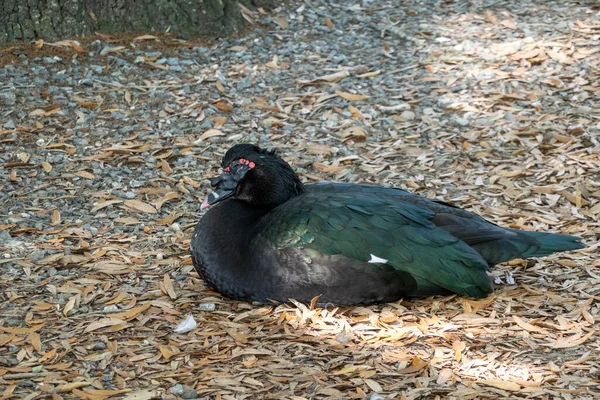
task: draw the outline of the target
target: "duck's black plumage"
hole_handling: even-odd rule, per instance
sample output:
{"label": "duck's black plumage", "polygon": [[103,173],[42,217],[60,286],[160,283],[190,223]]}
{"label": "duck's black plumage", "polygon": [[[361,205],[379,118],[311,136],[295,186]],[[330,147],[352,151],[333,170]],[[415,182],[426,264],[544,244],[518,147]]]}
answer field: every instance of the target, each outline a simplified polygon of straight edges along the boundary
{"label": "duck's black plumage", "polygon": [[193,234],[191,248],[195,268],[206,282],[229,297],[248,301],[287,300],[291,298],[307,302],[320,294],[319,303],[352,304],[394,301],[402,297],[426,296],[453,292],[471,297],[485,297],[494,290],[487,272],[489,266],[520,257],[536,257],[584,247],[577,237],[557,234],[525,231],[503,228],[467,211],[443,202],[427,199],[402,190],[378,186],[327,182],[303,186],[289,165],[275,154],[252,145],[243,144],[232,147],[223,159],[224,174],[212,181],[217,193],[211,194],[203,206],[214,204],[200,221]]}

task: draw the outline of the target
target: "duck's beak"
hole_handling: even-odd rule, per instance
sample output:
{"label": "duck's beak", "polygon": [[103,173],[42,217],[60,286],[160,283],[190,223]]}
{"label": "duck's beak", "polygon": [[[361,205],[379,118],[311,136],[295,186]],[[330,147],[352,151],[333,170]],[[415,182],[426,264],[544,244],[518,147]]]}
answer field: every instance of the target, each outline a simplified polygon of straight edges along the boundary
{"label": "duck's beak", "polygon": [[215,188],[205,199],[201,205],[201,209],[207,208],[227,198],[232,196],[239,181],[244,174],[233,174],[228,172],[211,179],[211,186]]}
{"label": "duck's beak", "polygon": [[201,210],[209,207],[214,204],[227,198],[233,195],[233,190],[218,190],[210,193],[204,200],[201,206]]}

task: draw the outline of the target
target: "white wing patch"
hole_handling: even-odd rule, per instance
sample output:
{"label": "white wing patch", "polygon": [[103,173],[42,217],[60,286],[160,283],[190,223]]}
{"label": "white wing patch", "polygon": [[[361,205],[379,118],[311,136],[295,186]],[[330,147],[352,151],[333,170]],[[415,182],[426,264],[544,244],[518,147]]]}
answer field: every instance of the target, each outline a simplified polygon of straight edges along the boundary
{"label": "white wing patch", "polygon": [[368,262],[371,263],[379,263],[383,264],[388,262],[388,260],[386,259],[381,258],[372,254],[370,254],[371,258]]}

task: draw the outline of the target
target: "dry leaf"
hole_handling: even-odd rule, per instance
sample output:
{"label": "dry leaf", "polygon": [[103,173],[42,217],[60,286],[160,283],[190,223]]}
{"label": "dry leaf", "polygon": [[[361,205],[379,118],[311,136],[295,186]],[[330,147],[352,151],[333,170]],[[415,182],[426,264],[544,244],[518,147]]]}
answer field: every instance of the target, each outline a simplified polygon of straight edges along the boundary
{"label": "dry leaf", "polygon": [[331,146],[320,144],[311,144],[307,145],[306,150],[311,154],[315,154],[329,156],[332,154],[333,149]]}
{"label": "dry leaf", "polygon": [[229,112],[230,112],[233,110],[233,106],[223,101],[218,101],[214,103],[213,103],[216,108],[222,111]]}
{"label": "dry leaf", "polygon": [[349,70],[345,69],[344,70],[331,74],[322,76],[311,80],[298,80],[298,83],[302,85],[309,85],[320,82],[338,82],[343,79],[350,76]]}
{"label": "dry leaf", "polygon": [[326,17],[325,18],[325,22],[326,26],[330,29],[333,29],[334,27],[334,25],[330,18]]}
{"label": "dry leaf", "polygon": [[112,275],[129,274],[133,269],[128,265],[124,263],[120,263],[115,261],[101,261],[94,264],[92,268],[96,271]]}
{"label": "dry leaf", "polygon": [[286,17],[284,16],[279,16],[274,18],[273,19],[273,20],[281,29],[286,30],[289,28],[289,24]]}
{"label": "dry leaf", "polygon": [[88,325],[88,326],[85,330],[85,332],[91,332],[100,329],[116,325],[123,324],[125,323],[125,321],[121,319],[117,318],[106,317],[108,318],[103,318]]}
{"label": "dry leaf", "polygon": [[350,127],[338,133],[338,137],[339,136],[343,139],[347,139],[351,138],[353,139],[362,140],[366,139],[367,135],[365,130],[361,127],[357,126],[353,127]]}
{"label": "dry leaf", "polygon": [[521,390],[521,386],[513,382],[498,380],[483,380],[481,381],[475,381],[479,384],[495,387],[499,389],[511,391],[517,391]]}
{"label": "dry leaf", "polygon": [[554,343],[545,345],[556,349],[563,348],[568,348],[578,346],[582,344],[588,340],[596,331],[592,329],[592,330],[582,337],[580,333],[567,337],[561,337],[557,339]]}
{"label": "dry leaf", "polygon": [[157,40],[159,39],[155,36],[147,34],[139,36],[138,36],[133,39],[134,42],[138,41],[151,40]]}
{"label": "dry leaf", "polygon": [[168,175],[170,175],[172,173],[172,169],[166,160],[162,159],[160,163],[161,165],[161,169]]}
{"label": "dry leaf", "polygon": [[514,21],[506,19],[506,20],[501,21],[501,24],[506,27],[515,30],[519,29],[518,28],[517,24]]}
{"label": "dry leaf", "polygon": [[151,303],[145,303],[145,304],[123,312],[111,314],[112,319],[113,318],[122,319],[122,320],[129,321],[137,316],[146,310],[151,306]]}
{"label": "dry leaf", "polygon": [[492,11],[486,10],[484,13],[485,16],[488,21],[493,24],[496,25],[498,24],[498,21],[495,15]]}
{"label": "dry leaf", "polygon": [[121,200],[109,200],[107,201],[106,201],[99,203],[90,210],[91,213],[94,213],[102,209],[115,204],[123,203],[123,201]]}
{"label": "dry leaf", "polygon": [[161,345],[160,347],[159,345],[159,350],[162,356],[167,360],[171,358],[175,355],[180,354],[181,352],[178,348],[172,345]]}
{"label": "dry leaf", "polygon": [[171,299],[175,300],[177,297],[176,293],[174,289],[173,283],[168,273],[165,273],[163,279],[163,283],[166,293],[167,294],[168,294]]}
{"label": "dry leaf", "polygon": [[40,335],[36,332],[31,332],[28,334],[29,340],[29,341],[34,349],[39,353],[41,352],[41,342]]}
{"label": "dry leaf", "polygon": [[139,200],[132,199],[130,200],[126,200],[122,203],[126,206],[131,209],[138,212],[150,213],[154,214],[158,212],[157,211],[155,207],[147,203],[143,202]]}
{"label": "dry leaf", "polygon": [[77,301],[78,295],[70,297],[63,310],[63,314],[64,316],[68,316],[69,312],[73,310]]}
{"label": "dry leaf", "polygon": [[51,224],[53,225],[57,225],[61,223],[61,219],[60,212],[57,210],[53,210],[51,218]]}
{"label": "dry leaf", "polygon": [[197,144],[201,143],[203,141],[208,138],[216,136],[224,136],[225,134],[221,131],[217,129],[211,128],[210,128],[199,137],[194,143]]}
{"label": "dry leaf", "polygon": [[347,100],[352,101],[357,101],[364,100],[369,98],[369,96],[357,94],[353,94],[345,92],[336,91],[336,94],[341,97]]}
{"label": "dry leaf", "polygon": [[312,164],[314,168],[321,172],[330,173],[334,173],[346,169],[346,167],[344,166],[333,166],[318,162],[315,162]]}
{"label": "dry leaf", "polygon": [[91,180],[95,179],[95,177],[93,174],[83,170],[76,172],[76,175],[86,179],[90,179]]}

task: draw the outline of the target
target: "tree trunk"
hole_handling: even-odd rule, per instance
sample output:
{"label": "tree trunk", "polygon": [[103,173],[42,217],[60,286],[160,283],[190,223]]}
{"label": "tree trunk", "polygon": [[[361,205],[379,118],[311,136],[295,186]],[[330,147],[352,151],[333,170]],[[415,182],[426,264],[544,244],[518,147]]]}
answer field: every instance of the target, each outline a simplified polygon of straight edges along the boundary
{"label": "tree trunk", "polygon": [[212,37],[231,34],[239,29],[244,23],[238,1],[248,6],[269,7],[275,5],[275,0],[88,0],[0,0],[0,43],[40,39],[55,40],[78,36],[90,35],[97,31],[105,33],[162,31],[169,30],[184,36],[200,35]]}

